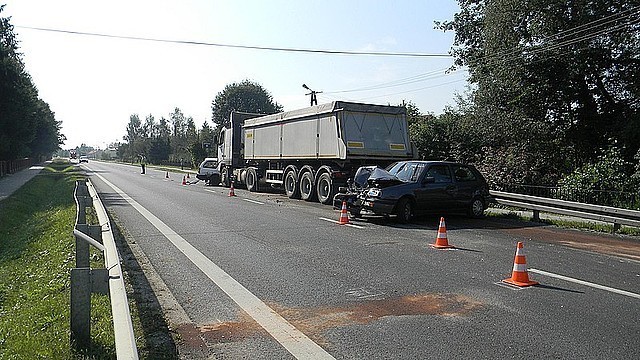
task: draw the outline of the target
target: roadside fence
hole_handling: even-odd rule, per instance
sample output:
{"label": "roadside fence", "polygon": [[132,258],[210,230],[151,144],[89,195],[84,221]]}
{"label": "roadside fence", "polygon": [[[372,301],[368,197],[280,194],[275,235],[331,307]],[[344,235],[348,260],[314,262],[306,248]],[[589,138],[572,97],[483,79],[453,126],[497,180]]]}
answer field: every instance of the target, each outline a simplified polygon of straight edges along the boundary
{"label": "roadside fence", "polygon": [[25,158],[21,159],[5,161],[0,161],[0,177],[3,177],[9,174],[12,174],[29,167],[33,165],[35,159],[29,158]]}
{"label": "roadside fence", "polygon": [[613,191],[572,188],[553,186],[542,186],[518,184],[498,184],[493,188],[500,191],[553,199],[563,200],[589,204],[606,206],[634,210],[640,210],[640,192]]}
{"label": "roadside fence", "polygon": [[490,191],[496,202],[503,205],[531,210],[533,211],[533,221],[540,221],[539,215],[540,211],[600,221],[613,224],[613,232],[618,231],[621,225],[631,226],[640,228],[640,211],[619,208],[600,205],[589,204],[550,198],[520,194],[497,191]]}
{"label": "roadside fence", "polygon": [[[76,253],[76,268],[71,270],[71,341],[78,350],[85,350],[89,348],[91,343],[90,331],[91,293],[109,295],[111,304],[115,338],[116,355],[118,359],[138,359],[138,355],[122,270],[117,249],[106,210],[90,180],[77,180],[74,193],[77,209],[76,223],[73,232],[75,237]],[[89,250],[91,245],[103,252],[105,268],[90,269]],[[86,219],[86,207],[94,207],[100,225],[88,225]]]}

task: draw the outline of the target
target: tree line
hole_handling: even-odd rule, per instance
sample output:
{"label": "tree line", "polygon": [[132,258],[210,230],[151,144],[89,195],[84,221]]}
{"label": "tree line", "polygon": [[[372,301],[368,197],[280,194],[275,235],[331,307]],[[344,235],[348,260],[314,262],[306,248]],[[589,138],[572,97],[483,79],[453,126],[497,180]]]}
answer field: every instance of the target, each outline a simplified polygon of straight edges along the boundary
{"label": "tree line", "polygon": [[215,127],[210,126],[206,120],[200,129],[196,129],[193,117],[185,116],[179,108],[175,108],[168,119],[161,117],[157,123],[153,115],[148,115],[143,122],[137,114],[131,114],[126,130],[126,134],[123,139],[125,143],[119,146],[118,154],[121,159],[132,161],[139,160],[141,155],[154,164],[168,163],[195,166],[207,156],[217,157],[217,140],[215,136],[223,126],[227,125],[231,111],[237,111],[270,114],[282,111],[282,106],[275,102],[269,92],[260,85],[248,80],[242,82],[229,84],[212,100],[212,119]]}
{"label": "tree line", "polygon": [[[55,119],[55,115],[47,103],[39,97],[38,91],[31,77],[26,70],[13,29],[9,18],[0,16],[0,160],[13,160],[27,157],[37,159],[48,157],[59,148],[66,138],[60,133],[61,123]],[[3,10],[5,5],[0,5],[0,15]]]}

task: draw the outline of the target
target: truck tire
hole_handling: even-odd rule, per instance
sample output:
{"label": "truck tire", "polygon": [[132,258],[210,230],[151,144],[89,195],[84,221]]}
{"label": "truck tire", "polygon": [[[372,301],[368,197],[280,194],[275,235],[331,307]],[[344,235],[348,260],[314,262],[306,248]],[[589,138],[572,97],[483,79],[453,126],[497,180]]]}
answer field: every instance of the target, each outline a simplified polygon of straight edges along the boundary
{"label": "truck tire", "polygon": [[249,168],[247,169],[246,178],[246,185],[247,189],[251,192],[257,192],[259,187],[258,184],[258,178],[257,173],[255,168]]}
{"label": "truck tire", "polygon": [[223,187],[230,187],[230,179],[228,169],[227,167],[223,167],[221,170],[221,183]]}
{"label": "truck tire", "polygon": [[315,200],[316,193],[314,185],[313,176],[311,172],[307,171],[300,176],[299,186],[301,198],[306,201],[311,201]]}
{"label": "truck tire", "polygon": [[291,170],[285,174],[284,181],[284,186],[285,192],[288,197],[292,199],[300,199],[300,191],[298,175],[295,170]]}
{"label": "truck tire", "polygon": [[333,197],[335,193],[333,186],[333,182],[331,178],[330,174],[325,172],[320,175],[317,182],[316,187],[317,197],[319,202],[323,204],[329,204],[333,201]]}

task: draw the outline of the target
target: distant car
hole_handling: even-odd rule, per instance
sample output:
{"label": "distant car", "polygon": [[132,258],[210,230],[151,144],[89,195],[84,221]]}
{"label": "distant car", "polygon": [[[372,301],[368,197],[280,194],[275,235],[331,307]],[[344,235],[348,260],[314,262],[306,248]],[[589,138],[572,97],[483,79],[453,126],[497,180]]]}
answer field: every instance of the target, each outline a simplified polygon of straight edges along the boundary
{"label": "distant car", "polygon": [[348,202],[349,211],[353,216],[369,215],[396,215],[399,222],[407,223],[415,216],[429,213],[464,212],[473,217],[481,217],[491,200],[486,180],[475,167],[459,163],[436,161],[399,161],[384,169],[370,166],[360,168],[348,189],[343,189],[334,199],[334,206],[339,207],[343,200]]}
{"label": "distant car", "polygon": [[80,156],[79,161],[79,163],[88,163],[89,161],[87,157],[85,156]]}
{"label": "distant car", "polygon": [[197,179],[205,181],[207,185],[218,185],[221,179],[220,174],[217,168],[218,162],[217,158],[205,158],[203,162],[199,166],[198,174],[196,176]]}

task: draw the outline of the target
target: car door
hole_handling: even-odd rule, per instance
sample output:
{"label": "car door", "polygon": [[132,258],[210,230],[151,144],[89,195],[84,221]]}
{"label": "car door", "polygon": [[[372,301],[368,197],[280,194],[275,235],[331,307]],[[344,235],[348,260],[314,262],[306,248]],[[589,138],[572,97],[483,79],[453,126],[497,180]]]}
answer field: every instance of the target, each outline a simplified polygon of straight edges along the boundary
{"label": "car door", "polygon": [[475,194],[478,190],[480,181],[470,167],[462,164],[454,164],[452,167],[454,178],[457,188],[454,198],[454,207],[457,209],[466,209],[470,204]]}
{"label": "car door", "polygon": [[421,185],[416,191],[416,211],[422,213],[431,213],[450,209],[453,204],[455,185],[453,181],[448,164],[429,164],[423,172],[421,179]]}

